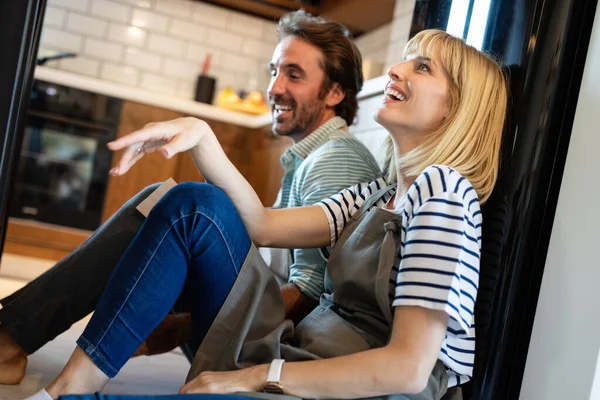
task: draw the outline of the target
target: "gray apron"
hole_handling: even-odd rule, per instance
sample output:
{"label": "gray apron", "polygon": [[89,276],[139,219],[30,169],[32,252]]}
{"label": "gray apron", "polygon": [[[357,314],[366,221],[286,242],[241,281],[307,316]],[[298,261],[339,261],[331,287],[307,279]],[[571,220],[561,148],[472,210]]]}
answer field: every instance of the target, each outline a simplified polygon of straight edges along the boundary
{"label": "gray apron", "polygon": [[[253,244],[230,293],[198,350],[188,374],[187,382],[203,371],[221,371],[234,370],[271,362],[274,358],[282,358],[288,361],[302,361],[336,357],[385,346],[390,338],[393,318],[390,301],[390,276],[400,238],[401,216],[378,207],[368,209],[393,187],[389,186],[372,195],[346,225],[334,247],[327,266],[325,281],[326,293],[321,296],[320,304],[295,327],[291,321],[286,319],[284,305],[279,286],[273,274],[266,265]],[[380,397],[391,400],[421,400],[440,399],[447,390],[447,376],[444,365],[438,360],[432,372],[425,390],[417,395],[395,395]],[[265,397],[260,393],[253,397]]]}

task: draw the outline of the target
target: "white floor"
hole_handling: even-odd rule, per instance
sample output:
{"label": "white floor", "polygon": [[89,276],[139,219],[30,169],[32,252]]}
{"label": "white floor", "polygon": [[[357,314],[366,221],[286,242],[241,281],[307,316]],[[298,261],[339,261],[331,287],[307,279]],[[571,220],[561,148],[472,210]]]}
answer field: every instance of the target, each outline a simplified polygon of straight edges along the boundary
{"label": "white floor", "polygon": [[[180,352],[173,352],[157,356],[136,358],[127,363],[118,376],[109,383],[103,392],[107,393],[132,394],[175,394],[184,382],[189,366],[187,359]],[[29,396],[45,386],[55,377],[67,360],[75,345],[75,341],[85,327],[86,318],[76,324],[69,330],[45,346],[29,358],[26,377],[20,385],[12,386],[0,385],[0,400],[21,400]],[[22,287],[26,281],[0,275],[0,299]],[[27,269],[27,265],[20,265],[18,269]],[[5,271],[3,262],[2,272],[4,275]]]}

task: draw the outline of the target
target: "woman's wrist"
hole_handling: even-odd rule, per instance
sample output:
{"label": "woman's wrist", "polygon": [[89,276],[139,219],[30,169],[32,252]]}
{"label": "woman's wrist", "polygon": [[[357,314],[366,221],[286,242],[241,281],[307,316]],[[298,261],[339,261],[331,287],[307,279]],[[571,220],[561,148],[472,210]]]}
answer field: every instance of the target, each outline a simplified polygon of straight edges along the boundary
{"label": "woman's wrist", "polygon": [[268,372],[270,364],[262,364],[254,367],[254,374],[252,389],[254,391],[262,391],[267,379]]}

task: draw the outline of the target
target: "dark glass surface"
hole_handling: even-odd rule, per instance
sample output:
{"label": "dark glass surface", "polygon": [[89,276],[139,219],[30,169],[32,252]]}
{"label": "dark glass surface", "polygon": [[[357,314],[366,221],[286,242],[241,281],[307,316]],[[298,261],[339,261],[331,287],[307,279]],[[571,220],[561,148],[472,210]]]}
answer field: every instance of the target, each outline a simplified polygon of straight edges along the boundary
{"label": "dark glass surface", "polygon": [[45,8],[47,0],[21,0],[16,2],[10,1],[0,1],[0,48],[2,52],[2,61],[0,65],[0,253],[2,252],[7,224],[7,214],[14,178],[14,169],[23,131],[25,124],[26,112],[33,75]]}
{"label": "dark glass surface", "polygon": [[34,219],[38,221],[90,230],[96,229],[100,224],[112,154],[106,147],[107,143],[115,138],[120,116],[121,100],[81,90],[35,80],[17,169],[17,176],[9,215],[21,218]]}
{"label": "dark glass surface", "polygon": [[[518,399],[552,227],[593,21],[598,0],[509,0],[505,1],[491,0],[481,47],[501,61],[509,77],[511,94],[509,114],[503,144],[503,161],[499,181],[492,199],[484,207],[482,265],[494,264],[480,278],[480,284],[487,287],[479,293],[491,307],[482,327],[477,320],[478,338],[474,382],[466,387],[467,398],[484,399]],[[426,28],[448,29],[453,1],[418,0],[411,29],[411,36]],[[476,14],[475,0],[471,0],[465,12],[466,25],[460,36],[467,38],[471,28],[482,21]],[[481,332],[484,343],[480,350],[479,336]],[[493,226],[486,234],[486,224]]]}
{"label": "dark glass surface", "polygon": [[121,104],[121,100],[107,96],[78,89],[37,80],[35,80],[32,89],[29,107],[29,111],[35,111],[53,115],[56,118],[70,118],[78,120],[81,123],[85,122],[102,125],[108,128],[115,126],[118,122],[120,117]]}

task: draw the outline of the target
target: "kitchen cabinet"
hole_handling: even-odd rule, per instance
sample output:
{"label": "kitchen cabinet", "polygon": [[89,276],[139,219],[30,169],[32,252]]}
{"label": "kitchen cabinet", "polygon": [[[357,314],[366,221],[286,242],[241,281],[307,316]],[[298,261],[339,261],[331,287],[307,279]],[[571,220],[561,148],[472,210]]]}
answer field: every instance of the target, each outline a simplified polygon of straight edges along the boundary
{"label": "kitchen cabinet", "polygon": [[[250,127],[204,118],[212,127],[226,154],[254,188],[265,206],[269,206],[275,201],[283,173],[279,160],[280,156],[293,143],[287,138],[277,137],[271,133],[270,126],[258,127]],[[143,188],[151,184],[164,181],[171,177],[178,182],[189,181],[202,181],[203,177],[196,168],[191,157],[188,153],[179,154],[168,161],[156,153],[146,155],[122,177],[110,177],[103,207],[102,221],[105,221],[130,198]],[[65,256],[89,237],[92,232],[12,218],[9,221],[5,247],[6,252],[16,254],[58,260]],[[147,104],[124,100],[117,137],[121,137],[149,123],[183,117],[184,113]],[[121,154],[116,153],[111,164],[115,165]]]}

